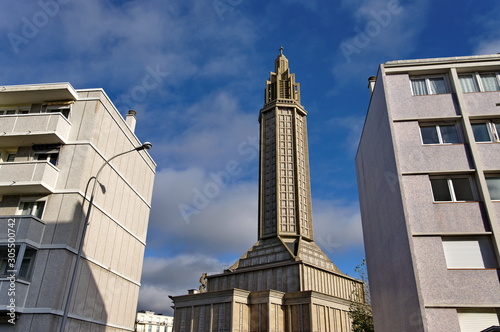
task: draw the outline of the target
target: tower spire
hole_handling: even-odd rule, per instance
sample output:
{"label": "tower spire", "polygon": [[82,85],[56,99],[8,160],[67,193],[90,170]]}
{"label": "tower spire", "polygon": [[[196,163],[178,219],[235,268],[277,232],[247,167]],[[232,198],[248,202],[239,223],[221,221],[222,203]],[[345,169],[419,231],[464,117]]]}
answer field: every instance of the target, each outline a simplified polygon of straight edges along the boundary
{"label": "tower spire", "polygon": [[280,52],[275,61],[275,72],[271,72],[269,80],[266,83],[265,99],[264,103],[267,104],[281,100],[287,100],[300,104],[300,84],[295,82],[295,75],[290,73],[289,69],[288,60],[283,53],[284,46],[279,47],[279,52]]}

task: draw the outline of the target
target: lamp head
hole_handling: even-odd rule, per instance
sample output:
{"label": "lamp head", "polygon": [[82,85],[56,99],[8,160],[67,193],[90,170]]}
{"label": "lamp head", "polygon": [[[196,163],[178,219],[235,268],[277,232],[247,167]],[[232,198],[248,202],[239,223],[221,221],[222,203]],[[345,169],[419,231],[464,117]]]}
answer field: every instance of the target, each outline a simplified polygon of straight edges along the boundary
{"label": "lamp head", "polygon": [[143,143],[140,147],[136,148],[137,151],[146,150],[148,150],[152,148],[152,143],[148,142]]}

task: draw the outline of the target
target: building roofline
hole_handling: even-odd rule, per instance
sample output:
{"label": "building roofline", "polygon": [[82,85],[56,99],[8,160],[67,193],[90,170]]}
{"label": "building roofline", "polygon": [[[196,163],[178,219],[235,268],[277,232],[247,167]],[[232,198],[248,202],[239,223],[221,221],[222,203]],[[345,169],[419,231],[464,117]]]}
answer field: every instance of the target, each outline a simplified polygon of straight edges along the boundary
{"label": "building roofline", "polygon": [[481,62],[488,61],[496,61],[500,60],[500,53],[495,54],[484,55],[466,56],[448,57],[436,58],[416,59],[408,60],[399,60],[389,61],[384,63],[384,67],[414,66],[418,66],[424,64],[438,64],[459,63],[463,63],[481,61]]}

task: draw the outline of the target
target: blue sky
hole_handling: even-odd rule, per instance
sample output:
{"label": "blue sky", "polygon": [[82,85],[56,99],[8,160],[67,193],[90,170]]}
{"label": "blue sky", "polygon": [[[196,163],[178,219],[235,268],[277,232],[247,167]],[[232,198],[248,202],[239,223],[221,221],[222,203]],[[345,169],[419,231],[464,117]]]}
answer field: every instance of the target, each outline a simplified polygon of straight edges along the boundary
{"label": "blue sky", "polygon": [[355,275],[354,269],[364,257],[354,164],[354,158],[369,99],[367,77],[377,74],[378,64],[392,60],[500,53],[500,5],[497,1],[361,0],[273,0],[127,0],[42,0],[37,1],[4,1],[0,3],[0,76],[2,85],[56,82],[69,82],[76,88],[103,88],[123,115],[131,108],[138,112],[137,136],[143,141],[151,141],[154,146],[151,152],[158,165],[139,304],[139,308],[171,314],[169,295],[185,294],[188,288],[197,288],[201,272],[219,272],[230,265],[251,247],[257,239],[257,198],[258,160],[255,140],[258,135],[258,113],[263,104],[263,90],[281,45],[301,88],[302,105],[307,109],[314,220],[316,241],[344,273]]}

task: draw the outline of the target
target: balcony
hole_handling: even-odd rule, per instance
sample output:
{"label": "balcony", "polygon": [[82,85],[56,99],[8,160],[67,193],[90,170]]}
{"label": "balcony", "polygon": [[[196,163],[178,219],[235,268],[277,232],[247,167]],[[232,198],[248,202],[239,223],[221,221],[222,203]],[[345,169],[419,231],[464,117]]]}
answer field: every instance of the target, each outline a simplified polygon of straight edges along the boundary
{"label": "balcony", "polygon": [[65,143],[69,135],[71,127],[71,123],[60,113],[31,113],[33,114],[11,115],[4,115],[0,116],[0,147],[24,146],[36,144],[44,144]]}
{"label": "balcony", "polygon": [[27,161],[25,162],[12,162],[0,163],[0,195],[13,195],[26,193],[35,194],[49,194],[53,192],[57,182],[59,171],[55,166],[45,161]]}
{"label": "balcony", "polygon": [[5,243],[8,240],[9,228],[15,230],[16,237],[16,241],[23,241],[28,240],[34,243],[40,244],[44,230],[45,225],[43,221],[33,216],[29,215],[15,215],[11,216],[0,216],[0,241]]}

